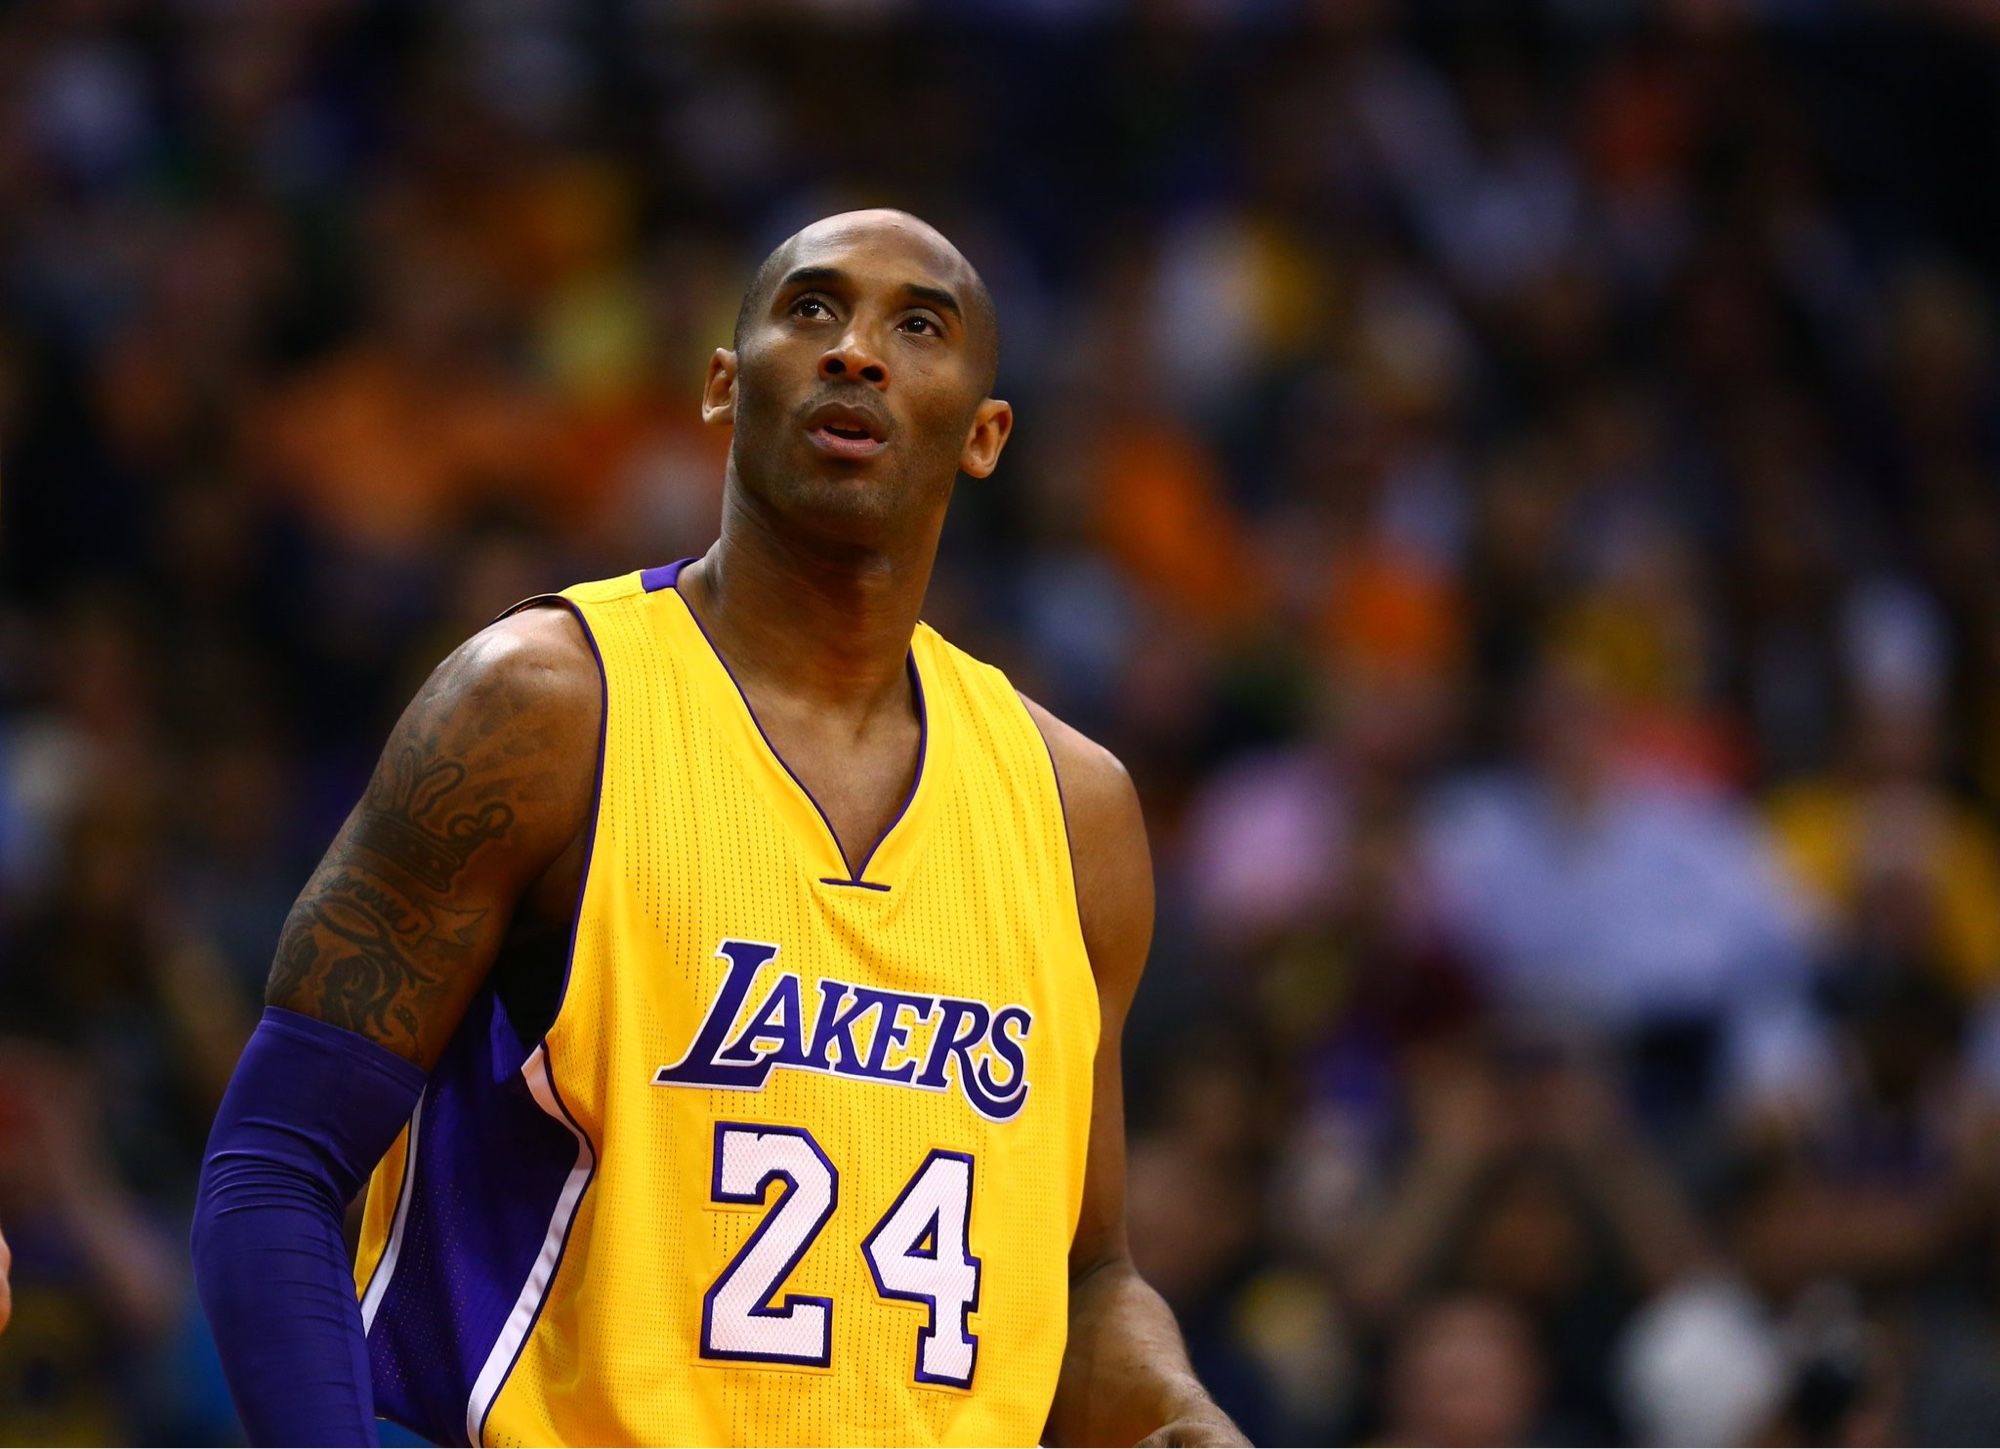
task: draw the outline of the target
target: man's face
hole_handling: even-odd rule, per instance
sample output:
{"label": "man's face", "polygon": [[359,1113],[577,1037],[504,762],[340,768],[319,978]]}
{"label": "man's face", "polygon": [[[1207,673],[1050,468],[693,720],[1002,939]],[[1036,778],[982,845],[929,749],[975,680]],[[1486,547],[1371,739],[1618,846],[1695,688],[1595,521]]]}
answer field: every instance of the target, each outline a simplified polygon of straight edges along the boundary
{"label": "man's face", "polygon": [[798,234],[778,255],[771,279],[742,322],[736,353],[718,352],[711,366],[704,416],[733,424],[732,460],[737,481],[759,500],[821,531],[851,542],[878,543],[940,519],[958,470],[984,476],[992,470],[1012,419],[1006,404],[987,399],[993,345],[990,316],[976,301],[977,280],[959,254],[926,225],[899,213],[862,212],[828,219]]}

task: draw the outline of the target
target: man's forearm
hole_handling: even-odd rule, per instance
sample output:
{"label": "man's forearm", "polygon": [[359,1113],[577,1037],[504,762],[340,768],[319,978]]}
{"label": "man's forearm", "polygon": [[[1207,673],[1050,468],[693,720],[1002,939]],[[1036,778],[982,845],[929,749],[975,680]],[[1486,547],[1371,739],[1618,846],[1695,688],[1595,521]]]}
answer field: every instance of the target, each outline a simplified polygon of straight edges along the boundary
{"label": "man's forearm", "polygon": [[343,1207],[414,1108],[425,1082],[422,1070],[352,1033],[274,1008],[254,1033],[223,1101],[205,1159],[191,1242],[196,1283],[240,1417],[253,1444],[375,1444],[378,1438],[363,1327],[340,1230]]}
{"label": "man's forearm", "polygon": [[366,1345],[335,1209],[299,1177],[269,1163],[237,1163],[206,1176],[195,1220],[192,1248],[198,1291],[242,1422],[251,1444],[374,1445],[378,1442]]}
{"label": "man's forearm", "polygon": [[1132,1445],[1171,1428],[1160,1442],[1230,1444],[1246,1442],[1196,1378],[1171,1309],[1125,1257],[1108,1260],[1071,1283],[1069,1336],[1047,1434],[1050,1444]]}

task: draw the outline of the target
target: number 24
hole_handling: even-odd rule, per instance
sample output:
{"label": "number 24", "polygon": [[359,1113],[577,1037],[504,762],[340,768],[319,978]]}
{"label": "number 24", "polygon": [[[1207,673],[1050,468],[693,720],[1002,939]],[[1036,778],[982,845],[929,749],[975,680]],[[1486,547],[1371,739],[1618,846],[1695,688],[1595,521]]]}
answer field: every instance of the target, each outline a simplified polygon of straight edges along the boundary
{"label": "number 24", "polygon": [[[791,1294],[775,1305],[770,1301],[831,1218],[838,1200],[839,1173],[807,1130],[719,1121],[716,1125],[711,1200],[721,1204],[762,1203],[772,1182],[783,1181],[785,1191],[704,1296],[700,1351],[703,1359],[825,1367],[830,1362],[832,1303],[829,1298]],[[974,1162],[969,1154],[935,1149],[928,1156],[860,1245],[881,1298],[927,1306],[928,1324],[919,1331],[914,1375],[917,1382],[970,1389],[979,1345],[967,1322],[979,1304],[981,1261],[970,1254],[968,1233]]]}

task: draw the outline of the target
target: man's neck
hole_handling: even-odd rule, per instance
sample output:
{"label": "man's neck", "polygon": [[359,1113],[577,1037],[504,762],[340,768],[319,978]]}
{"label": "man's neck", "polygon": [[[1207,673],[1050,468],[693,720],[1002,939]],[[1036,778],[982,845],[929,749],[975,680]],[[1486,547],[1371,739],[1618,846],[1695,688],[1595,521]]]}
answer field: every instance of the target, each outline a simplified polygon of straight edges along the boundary
{"label": "man's neck", "polygon": [[935,537],[906,548],[877,548],[786,533],[737,496],[725,511],[721,537],[702,558],[684,568],[679,585],[729,666],[746,687],[770,690],[857,721],[907,699],[906,661],[935,556]]}

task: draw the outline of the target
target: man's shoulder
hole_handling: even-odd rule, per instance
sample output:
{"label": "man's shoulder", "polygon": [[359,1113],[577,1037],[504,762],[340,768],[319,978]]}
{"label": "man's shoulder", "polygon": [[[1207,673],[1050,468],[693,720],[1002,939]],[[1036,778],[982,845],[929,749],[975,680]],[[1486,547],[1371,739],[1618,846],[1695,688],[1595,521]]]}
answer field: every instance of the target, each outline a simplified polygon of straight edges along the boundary
{"label": "man's shoulder", "polygon": [[[1098,824],[1097,817],[1129,801],[1136,818],[1137,794],[1126,767],[1113,752],[1017,689],[1015,694],[1047,744],[1063,794],[1065,807],[1073,817],[1081,812]],[[1079,822],[1072,818],[1072,831],[1076,830]]]}
{"label": "man's shoulder", "polygon": [[990,702],[1006,701],[1009,708],[1018,704],[1034,723],[1051,756],[1074,834],[1078,810],[1093,814],[1096,806],[1130,795],[1136,808],[1136,795],[1124,766],[1112,752],[1022,692],[1000,667],[980,658],[952,642],[927,623],[919,623],[919,633],[929,639],[935,658],[948,659],[962,679],[975,680]]}
{"label": "man's shoulder", "polygon": [[1075,874],[1078,905],[1085,942],[1101,990],[1123,1007],[1135,989],[1151,934],[1154,901],[1150,854],[1138,793],[1130,776],[1116,754],[1018,691],[1016,696],[1046,740],[1062,799]]}
{"label": "man's shoulder", "polygon": [[[447,751],[462,778],[482,769],[489,777],[485,788],[503,793],[530,778],[554,779],[574,776],[587,786],[597,760],[605,711],[605,689],[595,652],[578,617],[564,607],[538,607],[538,599],[520,606],[471,635],[440,662],[404,713],[390,739],[390,752]],[[533,802],[517,801],[510,809],[565,803],[573,790],[540,788]]]}
{"label": "man's shoulder", "polygon": [[605,689],[596,654],[578,617],[554,599],[528,601],[465,639],[439,663],[399,722],[391,747],[448,743],[459,754],[484,760],[509,778],[550,767],[568,775],[571,761],[587,762],[594,770],[605,713]]}
{"label": "man's shoulder", "polygon": [[489,699],[561,718],[574,715],[594,724],[602,709],[603,683],[596,655],[580,618],[556,596],[526,601],[468,638],[446,662],[468,700]]}

